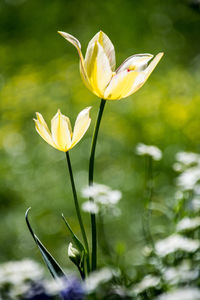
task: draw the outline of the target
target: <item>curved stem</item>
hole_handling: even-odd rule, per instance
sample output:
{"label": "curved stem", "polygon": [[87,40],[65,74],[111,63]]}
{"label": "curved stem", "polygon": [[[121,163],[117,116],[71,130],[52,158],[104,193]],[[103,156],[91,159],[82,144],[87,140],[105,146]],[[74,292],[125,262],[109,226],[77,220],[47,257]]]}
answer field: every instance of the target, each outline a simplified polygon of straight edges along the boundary
{"label": "curved stem", "polygon": [[89,256],[89,248],[87,238],[84,227],[82,219],[77,195],[76,190],[73,174],[70,158],[69,154],[69,150],[67,153],[66,151],[66,155],[68,167],[71,183],[74,200],[76,211],[76,212],[78,219],[82,235],[84,241],[85,247],[87,251],[87,255],[88,259],[87,260],[88,272],[90,271]]}
{"label": "curved stem", "polygon": [[[92,141],[90,158],[89,163],[89,186],[93,186],[94,170],[94,166],[95,152],[98,135],[99,130],[102,117],[106,101],[107,100],[101,99],[98,115],[94,131]],[[91,213],[91,218],[92,236],[92,270],[94,270],[96,269],[97,261],[97,239],[96,220],[96,215]],[[94,201],[95,200],[91,197],[90,196],[90,201]]]}

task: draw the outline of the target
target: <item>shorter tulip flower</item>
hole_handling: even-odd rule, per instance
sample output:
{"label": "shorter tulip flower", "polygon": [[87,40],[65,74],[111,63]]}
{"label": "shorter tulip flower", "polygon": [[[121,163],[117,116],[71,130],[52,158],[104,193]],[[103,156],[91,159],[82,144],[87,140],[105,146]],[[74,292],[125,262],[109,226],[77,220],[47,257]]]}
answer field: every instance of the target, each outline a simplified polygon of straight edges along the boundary
{"label": "shorter tulip flower", "polygon": [[80,42],[73,36],[67,33],[60,31],[57,32],[75,46],[78,52],[80,59],[80,70],[81,76],[86,87],[99,97],[106,100],[118,100],[127,97],[135,92],[142,87],[162,57],[164,53],[158,53],[153,60],[153,55],[149,54],[139,54],[133,55],[128,58],[115,70],[115,51],[112,43],[106,34],[101,31],[96,34],[89,43],[86,52],[85,59],[82,55]]}
{"label": "shorter tulip flower", "polygon": [[61,151],[66,152],[75,146],[81,139],[86,132],[89,127],[91,120],[89,116],[89,112],[92,107],[87,107],[78,114],[75,124],[73,133],[72,131],[71,124],[69,118],[64,115],[62,115],[59,109],[57,113],[51,121],[51,133],[43,117],[40,113],[36,112],[37,119],[34,119],[35,125],[36,130],[43,139],[49,144],[53,147]]}

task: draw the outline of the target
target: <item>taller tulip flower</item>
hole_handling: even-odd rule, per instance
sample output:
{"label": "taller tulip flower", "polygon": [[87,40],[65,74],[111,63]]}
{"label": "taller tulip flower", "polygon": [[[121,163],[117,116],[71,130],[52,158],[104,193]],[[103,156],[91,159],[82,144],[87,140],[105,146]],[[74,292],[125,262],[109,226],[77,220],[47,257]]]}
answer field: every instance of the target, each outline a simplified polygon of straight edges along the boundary
{"label": "taller tulip flower", "polygon": [[[100,31],[95,35],[89,43],[86,52],[85,59],[82,55],[80,42],[73,36],[67,33],[60,31],[57,32],[77,48],[80,60],[80,70],[81,76],[86,87],[101,99],[97,120],[93,135],[89,165],[89,185],[93,186],[94,166],[95,152],[100,125],[105,105],[107,100],[119,100],[128,96],[136,92],[140,88],[142,87],[162,57],[164,53],[158,53],[153,60],[153,55],[149,54],[137,54],[129,57],[115,70],[116,63],[114,46],[106,34]],[[97,254],[97,237],[95,215],[91,213],[92,235],[92,270],[96,270]],[[90,201],[94,201],[91,197]]]}
{"label": "taller tulip flower", "polygon": [[152,54],[136,54],[129,57],[115,70],[116,63],[114,46],[106,34],[100,31],[92,38],[87,47],[85,58],[82,55],[80,42],[73,36],[67,33],[60,31],[58,31],[64,38],[75,46],[78,52],[80,59],[80,70],[81,76],[86,87],[99,97],[106,100],[118,100],[127,97],[135,92],[142,87],[164,54],[162,53],[157,54],[154,59]]}

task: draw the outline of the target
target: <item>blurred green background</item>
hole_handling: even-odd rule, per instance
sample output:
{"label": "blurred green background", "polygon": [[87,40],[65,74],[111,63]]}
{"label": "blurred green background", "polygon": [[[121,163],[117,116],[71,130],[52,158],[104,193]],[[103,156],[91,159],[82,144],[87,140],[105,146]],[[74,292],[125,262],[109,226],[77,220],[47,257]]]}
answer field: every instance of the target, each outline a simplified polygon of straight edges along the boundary
{"label": "blurred green background", "polygon": [[[92,124],[84,138],[71,152],[71,156],[77,188],[80,194],[81,188],[87,184],[89,154],[92,132],[100,101],[83,84],[79,75],[78,56],[75,48],[57,34],[57,29],[71,33],[79,39],[84,53],[90,39],[101,29],[110,37],[115,47],[118,67],[128,56],[138,53],[149,53],[156,54],[163,50],[165,55],[143,88],[125,100],[107,102],[101,127],[96,156],[95,181],[123,191],[123,198],[119,204],[122,213],[120,217],[105,216],[106,234],[114,249],[120,253],[126,250],[129,263],[139,260],[141,254],[138,250],[144,245],[141,219],[144,203],[144,159],[135,155],[135,145],[140,142],[156,145],[163,151],[163,160],[155,163],[156,184],[153,201],[163,206],[173,205],[174,181],[176,175],[172,169],[175,153],[180,150],[200,152],[200,5],[198,1],[176,0],[161,1],[157,0],[117,0],[113,1],[65,0],[0,0],[0,180],[0,262],[28,257],[40,260],[40,256],[25,224],[24,213],[28,207],[32,207],[30,218],[33,226],[40,238],[60,263],[67,267],[72,266],[67,257],[67,248],[70,238],[61,218],[62,211],[76,233],[80,236],[79,228],[75,215],[70,183],[64,153],[57,151],[44,142],[35,131],[32,119],[36,111],[40,111],[49,123],[58,108],[71,119],[73,123],[79,111],[87,106],[91,105]],[[159,237],[170,233],[170,224],[163,214],[158,212],[153,215],[154,236]],[[89,235],[89,215],[84,213],[84,218]]]}

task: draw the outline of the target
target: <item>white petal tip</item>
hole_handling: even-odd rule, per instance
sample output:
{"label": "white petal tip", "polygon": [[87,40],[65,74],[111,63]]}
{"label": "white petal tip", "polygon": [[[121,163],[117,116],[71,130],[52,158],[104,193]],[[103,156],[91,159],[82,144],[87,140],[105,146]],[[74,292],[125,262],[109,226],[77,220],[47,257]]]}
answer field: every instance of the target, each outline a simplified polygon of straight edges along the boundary
{"label": "white petal tip", "polygon": [[79,41],[72,35],[68,33],[61,31],[57,31],[59,34],[69,42],[71,43],[77,48],[81,49],[81,45]]}
{"label": "white petal tip", "polygon": [[38,112],[35,113],[37,118],[38,118],[42,115]]}
{"label": "white petal tip", "polygon": [[57,31],[58,35],[59,34],[65,38],[66,38],[67,34],[65,32],[61,31]]}
{"label": "white petal tip", "polygon": [[89,112],[90,111],[92,107],[93,106],[90,106],[86,108]]}
{"label": "white petal tip", "polygon": [[159,56],[161,59],[164,54],[164,52],[161,52],[156,55]]}
{"label": "white petal tip", "polygon": [[[90,113],[90,111],[92,107],[92,106],[88,107],[87,107],[81,112],[86,115]],[[90,118],[89,114],[88,116]]]}

